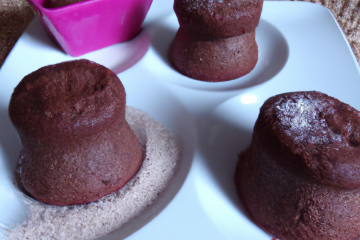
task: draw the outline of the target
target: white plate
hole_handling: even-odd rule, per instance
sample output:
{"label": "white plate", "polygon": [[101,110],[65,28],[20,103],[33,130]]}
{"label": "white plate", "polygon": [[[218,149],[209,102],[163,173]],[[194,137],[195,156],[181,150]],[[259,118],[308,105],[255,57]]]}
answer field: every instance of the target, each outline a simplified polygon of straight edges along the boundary
{"label": "white plate", "polygon": [[[144,25],[151,37],[152,45],[143,59],[131,68],[119,75],[125,86],[128,96],[128,103],[145,111],[185,139],[187,150],[184,169],[178,180],[170,187],[169,196],[164,203],[158,203],[163,207],[178,190],[186,176],[185,181],[175,197],[158,216],[144,226],[146,221],[133,221],[124,227],[99,239],[102,240],[119,239],[143,225],[143,227],[127,238],[132,240],[149,239],[170,239],[174,240],[193,239],[230,239],[268,240],[272,238],[254,225],[246,216],[236,195],[233,178],[237,154],[246,148],[250,142],[252,129],[261,105],[268,97],[282,92],[306,90],[316,90],[324,92],[360,109],[358,93],[360,86],[360,78],[358,65],[344,36],[329,11],[323,7],[313,4],[300,2],[265,2],[260,24],[257,31],[257,39],[260,51],[259,62],[254,71],[245,77],[228,82],[218,84],[195,81],[181,75],[172,68],[164,56],[178,26],[169,0],[155,0]],[[49,41],[37,22],[33,22],[32,35],[27,31],[21,38],[0,71],[0,154],[0,179],[12,179],[12,166],[8,167],[8,160],[15,161],[18,153],[19,142],[7,115],[7,107],[12,89],[23,76],[42,66],[64,60],[67,56],[62,53]],[[9,197],[14,195],[4,191],[4,184],[0,180],[0,213],[4,212],[4,206],[21,211],[15,200]],[[172,95],[175,95],[186,108],[186,111]],[[200,141],[195,149],[196,134]],[[112,55],[113,61],[120,61]],[[7,188],[12,185],[8,182]],[[195,127],[193,116],[196,120]]]}
{"label": "white plate", "polygon": [[[182,139],[183,143],[183,151],[181,160],[178,171],[175,175],[171,182],[171,187],[167,188],[159,197],[156,202],[146,209],[143,214],[131,222],[123,226],[120,231],[115,231],[108,236],[100,239],[112,239],[111,236],[116,236],[117,239],[126,237],[139,229],[161,212],[174,197],[180,189],[186,178],[190,168],[193,158],[197,140],[197,133],[194,119],[178,100],[171,95],[166,88],[155,81],[122,81],[126,90],[127,96],[127,105],[135,107],[145,112],[153,118],[165,126]],[[0,109],[0,194],[0,227],[12,227],[17,223],[21,222],[26,216],[27,206],[23,204],[23,195],[16,188],[14,184],[14,169],[20,148],[20,142],[7,114],[7,106],[1,102]],[[0,84],[0,96],[7,95],[9,99],[12,90],[17,83],[16,81],[10,82],[2,81]],[[4,75],[0,72],[0,77]],[[181,119],[178,118],[181,114]]]}
{"label": "white plate", "polygon": [[211,83],[192,79],[181,74],[173,69],[168,59],[168,50],[172,42],[179,27],[178,21],[176,15],[172,13],[149,25],[145,25],[150,34],[152,41],[152,46],[147,54],[144,64],[148,65],[148,70],[155,74],[159,73],[163,76],[171,76],[166,81],[183,87],[201,90],[216,91],[226,91],[238,89],[243,89],[258,85],[269,80],[277,74],[282,69],[286,62],[289,54],[287,42],[284,37],[278,29],[268,21],[262,18],[256,30],[256,40],[258,45],[259,53],[258,61],[254,69],[248,74],[240,78],[235,79],[231,81],[221,82],[213,82]]}

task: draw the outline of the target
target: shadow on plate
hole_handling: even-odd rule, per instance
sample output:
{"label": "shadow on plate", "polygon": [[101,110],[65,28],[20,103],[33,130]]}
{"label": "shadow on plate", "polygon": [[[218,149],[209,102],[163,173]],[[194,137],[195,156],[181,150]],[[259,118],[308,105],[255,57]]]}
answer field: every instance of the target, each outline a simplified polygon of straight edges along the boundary
{"label": "shadow on plate", "polygon": [[5,171],[2,174],[8,175],[14,181],[14,174],[15,168],[19,153],[20,145],[20,141],[18,135],[9,118],[8,113],[8,108],[1,108],[0,111],[0,148],[3,152],[1,157],[5,167],[5,169],[1,169],[1,171]]}
{"label": "shadow on plate", "polygon": [[171,68],[173,68],[175,72],[176,71],[172,66],[170,63],[168,55],[169,50],[170,46],[174,39],[176,34],[177,30],[176,28],[173,28],[167,25],[162,22],[158,22],[160,23],[155,24],[149,28],[149,30],[151,38],[151,42],[154,49],[165,63]]}
{"label": "shadow on plate", "polygon": [[245,215],[248,215],[238,196],[235,186],[234,178],[236,165],[238,161],[238,155],[245,150],[249,146],[252,136],[252,132],[245,128],[240,128],[229,123],[215,116],[210,116],[200,119],[198,123],[199,133],[199,148],[203,155],[207,165],[211,173],[218,183],[225,194],[231,201],[234,205],[238,207],[239,211]]}
{"label": "shadow on plate", "polygon": [[[251,220],[238,195],[235,184],[235,174],[236,166],[239,160],[239,154],[243,152],[249,147],[252,138],[253,128],[259,113],[259,109],[263,101],[251,95],[247,96],[242,95],[238,95],[226,101],[221,104],[209,114],[200,118],[198,122],[198,128],[199,148],[203,157],[204,163],[218,187],[218,189],[234,208],[238,209],[239,213],[247,217],[247,219]],[[227,209],[218,209],[219,212],[224,211]]]}
{"label": "shadow on plate", "polygon": [[14,183],[14,175],[15,167],[19,153],[20,145],[20,141],[16,132],[8,116],[7,108],[1,108],[0,111],[0,178],[0,236],[1,239],[1,233],[5,229],[15,227],[19,223],[25,220],[27,216],[27,206],[24,202],[22,193],[17,188]]}
{"label": "shadow on plate", "polygon": [[33,41],[38,42],[47,47],[52,48],[58,49],[60,51],[64,53],[58,44],[53,40],[52,39],[41,24],[38,16],[36,16],[32,21],[27,28],[25,32]]}

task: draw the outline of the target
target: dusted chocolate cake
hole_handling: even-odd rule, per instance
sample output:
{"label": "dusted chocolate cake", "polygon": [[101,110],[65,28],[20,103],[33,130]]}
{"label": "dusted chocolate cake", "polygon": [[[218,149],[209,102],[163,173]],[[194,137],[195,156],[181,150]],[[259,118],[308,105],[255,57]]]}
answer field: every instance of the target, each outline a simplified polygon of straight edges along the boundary
{"label": "dusted chocolate cake", "polygon": [[66,205],[81,204],[91,202],[120,189],[136,174],[142,163],[143,155],[139,141],[125,119],[125,92],[123,86],[117,76],[110,70],[98,64],[85,60],[77,60],[44,67],[26,76],[15,89],[9,105],[9,115],[19,134],[22,145],[16,171],[18,186],[30,196],[44,203],[56,205]]}
{"label": "dusted chocolate cake", "polygon": [[240,197],[256,224],[276,237],[282,240],[309,240],[332,239],[337,240],[360,239],[360,112],[336,99],[319,92],[294,92],[275,96],[267,100],[261,108],[259,117],[255,125],[252,142],[248,150],[241,154],[236,171],[236,184]]}
{"label": "dusted chocolate cake", "polygon": [[232,0],[175,0],[174,9],[179,21],[180,27],[169,52],[171,63],[179,72],[189,77],[204,81],[215,82],[231,80],[242,76],[250,72],[256,65],[258,58],[258,48],[255,39],[255,29],[258,25],[262,9],[263,0],[248,1]]}

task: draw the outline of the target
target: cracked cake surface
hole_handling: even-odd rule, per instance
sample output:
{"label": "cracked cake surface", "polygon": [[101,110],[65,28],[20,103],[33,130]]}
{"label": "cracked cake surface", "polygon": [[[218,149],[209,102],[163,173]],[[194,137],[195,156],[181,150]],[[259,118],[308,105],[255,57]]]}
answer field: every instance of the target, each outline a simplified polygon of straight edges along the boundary
{"label": "cracked cake surface", "polygon": [[307,239],[358,239],[360,227],[360,212],[359,208],[360,198],[360,160],[359,140],[360,126],[360,112],[335,98],[322,93],[314,92],[298,92],[281,94],[268,99],[260,109],[260,113],[255,125],[251,145],[246,151],[240,154],[235,176],[235,181],[240,198],[256,224],[260,227],[274,236],[282,240]]}

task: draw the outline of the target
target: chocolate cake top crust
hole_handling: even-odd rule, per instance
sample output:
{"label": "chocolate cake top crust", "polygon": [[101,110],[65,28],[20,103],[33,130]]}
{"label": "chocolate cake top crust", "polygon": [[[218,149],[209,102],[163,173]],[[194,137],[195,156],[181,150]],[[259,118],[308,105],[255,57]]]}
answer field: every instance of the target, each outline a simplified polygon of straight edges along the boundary
{"label": "chocolate cake top crust", "polygon": [[[292,163],[282,162],[283,166],[296,166],[297,171],[305,173],[316,181],[323,184],[350,189],[360,187],[360,112],[348,105],[334,98],[319,92],[298,92],[294,93],[287,93],[275,96],[267,100],[261,109],[261,113],[255,127],[262,131],[268,131],[270,138],[274,137],[290,150],[294,154],[301,157],[295,158],[302,162]],[[279,161],[286,161],[287,158],[279,158]]]}
{"label": "chocolate cake top crust", "polygon": [[9,108],[9,114],[20,135],[30,140],[39,141],[45,140],[59,144],[80,139],[85,136],[112,129],[120,120],[124,118],[126,96],[123,85],[112,71],[98,64],[85,60],[78,60],[44,67],[26,76],[15,89],[12,95]]}
{"label": "chocolate cake top crust", "polygon": [[224,38],[237,36],[246,33],[254,31],[258,24],[262,10],[263,0],[175,0],[174,5],[174,10],[178,18],[181,27],[183,27],[196,35],[211,38]]}

